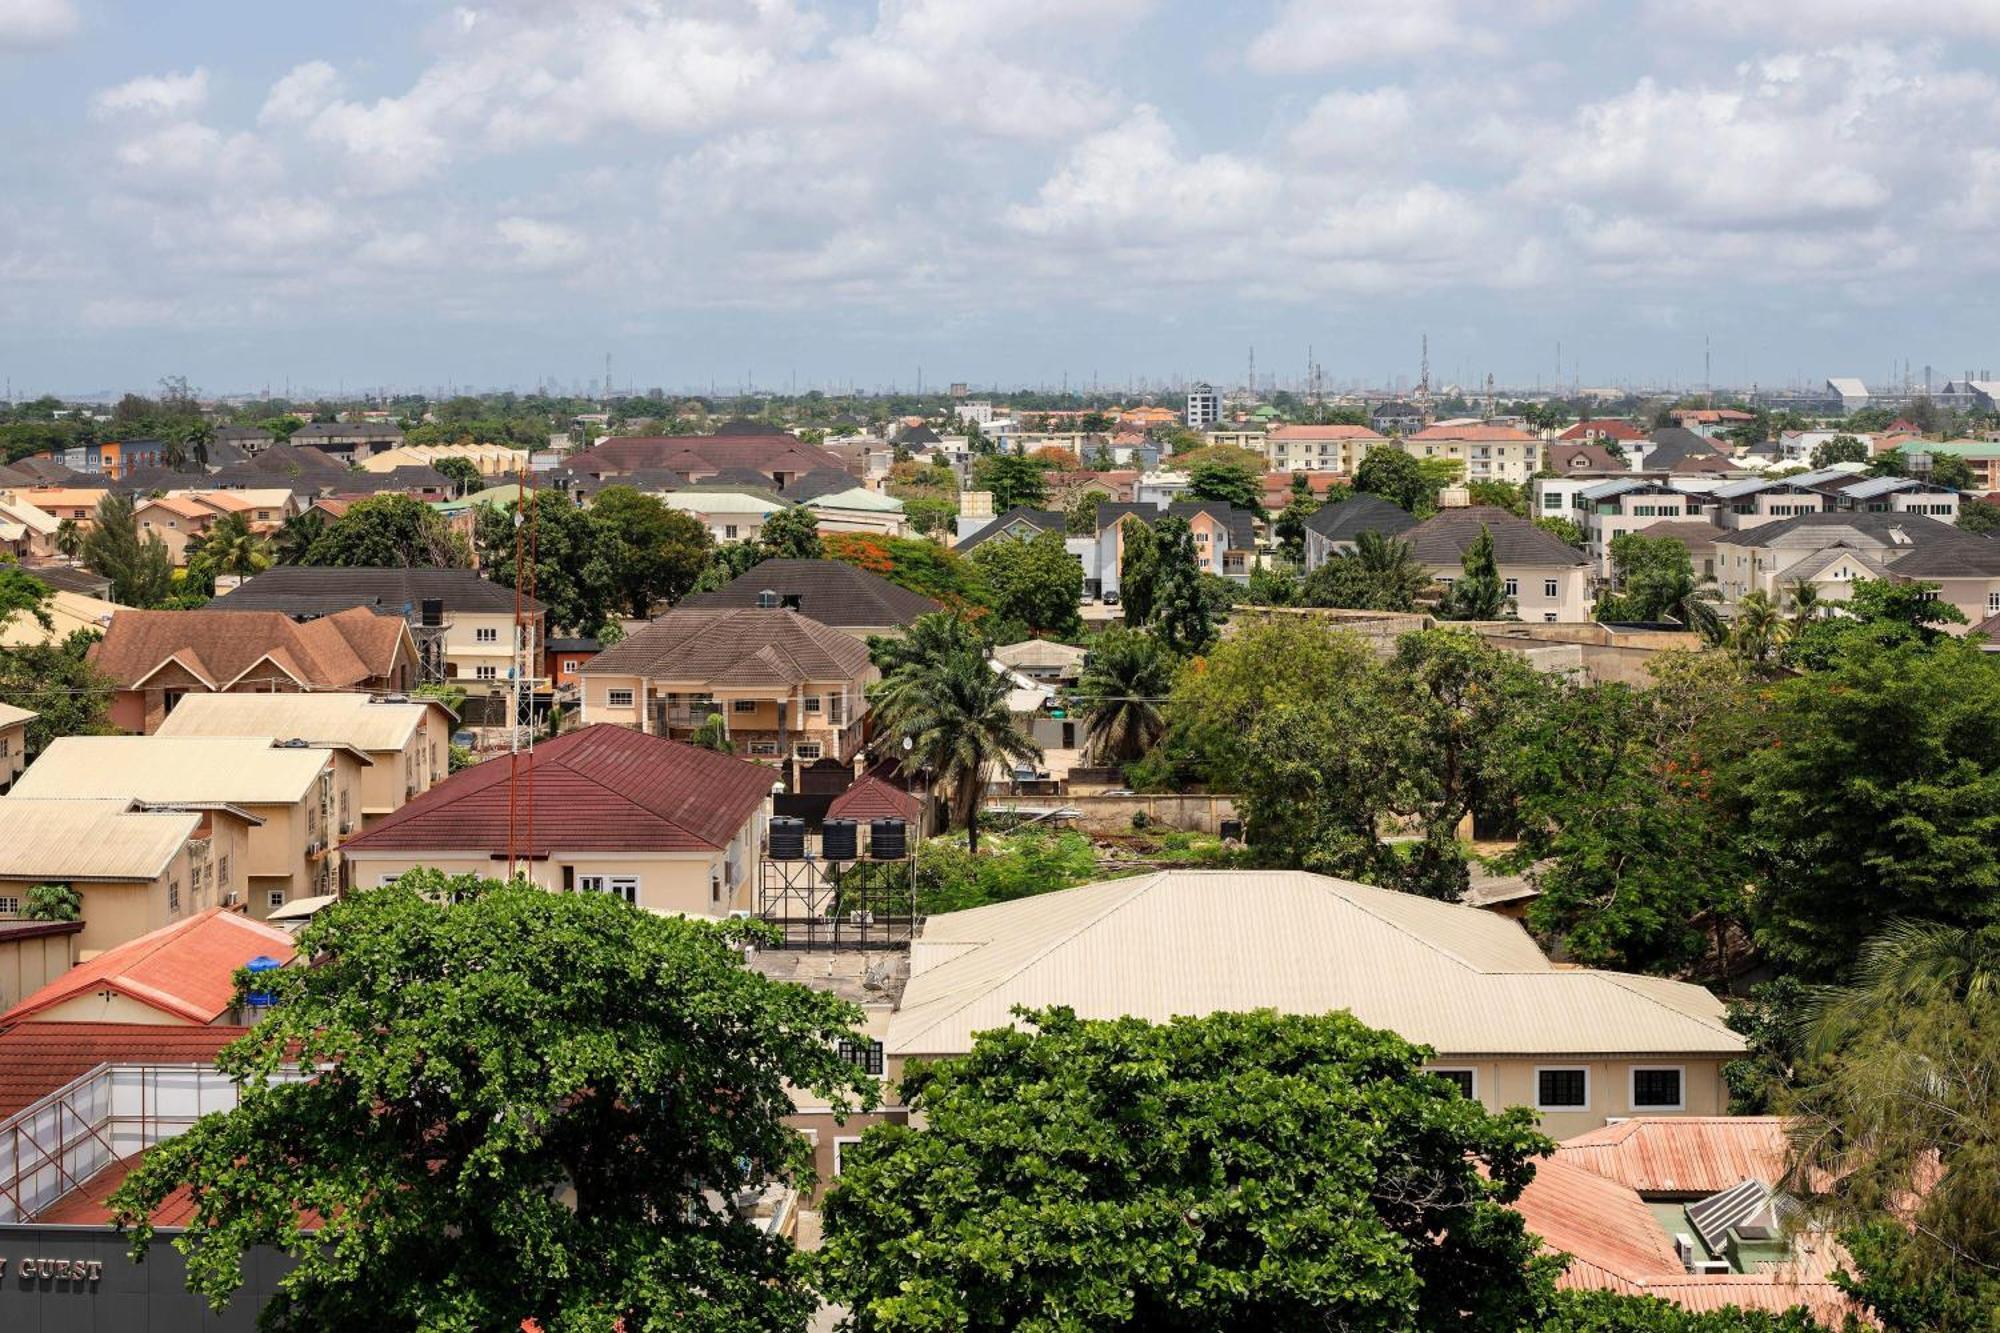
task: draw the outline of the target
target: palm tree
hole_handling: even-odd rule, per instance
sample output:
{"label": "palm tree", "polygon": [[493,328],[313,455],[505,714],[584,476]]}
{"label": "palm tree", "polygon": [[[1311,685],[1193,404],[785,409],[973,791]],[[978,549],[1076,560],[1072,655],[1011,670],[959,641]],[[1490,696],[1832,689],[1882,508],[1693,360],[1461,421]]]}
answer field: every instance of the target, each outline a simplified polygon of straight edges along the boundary
{"label": "palm tree", "polygon": [[1357,535],[1354,556],[1360,570],[1374,582],[1384,598],[1406,608],[1414,604],[1414,598],[1431,583],[1431,576],[1415,556],[1410,544],[1376,531],[1364,531]]}
{"label": "palm tree", "polygon": [[1808,1013],[1807,1050],[1822,1054],[1837,1048],[1872,1016],[1942,999],[1971,1004],[2000,997],[2000,931],[1957,926],[1931,921],[1897,921],[1885,927],[1861,947],[1853,985],[1824,991]]}
{"label": "palm tree", "polygon": [[1819,590],[1816,585],[1806,578],[1800,577],[1787,586],[1788,608],[1791,614],[1791,632],[1795,634],[1813,622],[1821,618],[1823,608]]}
{"label": "palm tree", "polygon": [[310,549],[326,531],[327,525],[323,512],[316,509],[309,509],[285,519],[276,536],[276,557],[279,563],[290,565],[303,564]]}
{"label": "palm tree", "polygon": [[1759,669],[1766,667],[1774,650],[1789,637],[1789,629],[1775,601],[1762,589],[1752,589],[1739,600],[1735,620],[1730,632],[1730,646],[1737,656]]}
{"label": "palm tree", "polygon": [[58,551],[74,564],[84,547],[85,534],[80,524],[73,518],[64,518],[59,522],[54,538],[54,545]]}
{"label": "palm tree", "polygon": [[1009,680],[978,652],[959,649],[938,660],[907,662],[875,688],[876,709],[885,730],[893,738],[910,741],[909,761],[935,774],[937,781],[949,791],[952,814],[967,831],[969,851],[977,852],[978,816],[990,770],[995,763],[1040,757],[1042,747],[1017,729],[1008,706]]}
{"label": "palm tree", "polygon": [[1114,625],[1098,636],[1086,656],[1076,696],[1082,709],[1089,749],[1097,761],[1121,764],[1136,759],[1158,741],[1166,726],[1159,704],[1172,686],[1173,661],[1154,636]]}
{"label": "palm tree", "polygon": [[181,433],[184,446],[198,466],[205,470],[208,464],[210,448],[215,436],[214,426],[205,418],[197,418],[183,427]]}
{"label": "palm tree", "polygon": [[248,578],[272,566],[271,542],[252,530],[242,513],[230,513],[218,519],[190,557],[190,568],[197,563],[210,575],[233,575],[239,578]]}

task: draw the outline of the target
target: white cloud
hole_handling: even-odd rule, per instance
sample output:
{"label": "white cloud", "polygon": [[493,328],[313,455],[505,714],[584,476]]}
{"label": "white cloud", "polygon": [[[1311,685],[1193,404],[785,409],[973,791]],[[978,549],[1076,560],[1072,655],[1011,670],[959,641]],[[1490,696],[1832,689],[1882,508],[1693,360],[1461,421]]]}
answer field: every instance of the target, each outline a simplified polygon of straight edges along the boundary
{"label": "white cloud", "polygon": [[1273,73],[1297,73],[1349,65],[1374,65],[1386,60],[1456,52],[1493,52],[1501,45],[1495,31],[1468,17],[1462,0],[1352,0],[1338,5],[1321,0],[1285,0],[1272,24],[1252,40],[1245,55],[1252,68]]}
{"label": "white cloud", "polygon": [[1241,229],[1276,191],[1277,175],[1270,168],[1227,154],[1183,157],[1172,130],[1154,107],[1141,104],[1123,123],[1082,140],[1062,167],[1042,185],[1034,202],[1011,209],[1008,221],[1022,231],[1044,237],[1081,234],[1128,239],[1158,238],[1178,233]]}
{"label": "white cloud", "polygon": [[1648,17],[1659,26],[1680,29],[1693,27],[1714,33],[1761,36],[1810,34],[1817,39],[1860,36],[1899,37],[1963,36],[1991,40],[2000,38],[2000,5],[1991,0],[1933,0],[1918,10],[1892,0],[1648,0]]}
{"label": "white cloud", "polygon": [[99,92],[92,100],[93,112],[101,117],[132,115],[166,118],[186,115],[199,110],[207,101],[208,77],[206,69],[198,68],[189,73],[139,77]]}
{"label": "white cloud", "polygon": [[317,60],[297,65],[273,85],[259,113],[258,120],[261,125],[299,124],[308,121],[335,101],[341,90],[341,79],[335,68],[327,62]]}
{"label": "white cloud", "polygon": [[1392,86],[1363,91],[1339,91],[1322,96],[1287,136],[1289,147],[1302,159],[1326,162],[1362,162],[1397,156],[1406,150],[1406,136],[1417,117],[1411,95],[1401,87]]}
{"label": "white cloud", "polygon": [[74,35],[80,27],[80,16],[71,0],[0,0],[0,50],[29,50],[46,48],[60,43]]}
{"label": "white cloud", "polygon": [[493,228],[504,249],[506,261],[514,267],[537,271],[547,271],[572,267],[588,257],[589,247],[586,237],[573,227],[552,221],[522,217],[511,217],[498,220]]}

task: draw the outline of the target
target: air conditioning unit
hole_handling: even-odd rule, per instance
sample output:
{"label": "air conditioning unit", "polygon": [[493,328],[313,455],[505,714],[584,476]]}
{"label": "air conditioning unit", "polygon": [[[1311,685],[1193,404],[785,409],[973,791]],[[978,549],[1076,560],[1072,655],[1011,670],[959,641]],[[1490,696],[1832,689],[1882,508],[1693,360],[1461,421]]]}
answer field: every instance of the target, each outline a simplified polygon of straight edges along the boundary
{"label": "air conditioning unit", "polygon": [[1679,1233],[1674,1238],[1674,1244],[1677,1256],[1686,1271],[1693,1272],[1696,1261],[1696,1251],[1693,1239],[1688,1233]]}
{"label": "air conditioning unit", "polygon": [[1694,1262],[1689,1271],[1698,1276],[1725,1276],[1732,1275],[1734,1271],[1727,1260],[1711,1259]]}

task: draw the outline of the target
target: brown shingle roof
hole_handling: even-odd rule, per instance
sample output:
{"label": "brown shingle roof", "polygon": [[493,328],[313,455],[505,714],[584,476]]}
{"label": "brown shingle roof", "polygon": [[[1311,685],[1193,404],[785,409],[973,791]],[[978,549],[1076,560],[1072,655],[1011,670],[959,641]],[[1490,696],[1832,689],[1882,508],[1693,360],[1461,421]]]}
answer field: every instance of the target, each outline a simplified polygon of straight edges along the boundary
{"label": "brown shingle roof", "polygon": [[278,612],[242,612],[199,610],[120,610],[103,639],[89,651],[92,663],[124,688],[135,688],[171,659],[215,688],[224,688],[267,658],[300,683],[314,688],[346,688],[389,674],[408,631],[402,619],[357,608],[301,624]]}
{"label": "brown shingle roof", "polygon": [[631,675],[717,685],[801,684],[811,681],[848,680],[862,675],[869,666],[869,652],[856,638],[788,610],[683,608],[670,611],[598,656],[582,668],[583,675]]}
{"label": "brown shingle roof", "polygon": [[786,435],[635,437],[609,439],[566,460],[571,471],[628,473],[640,468],[668,468],[686,475],[691,471],[714,472],[732,468],[748,468],[769,476],[774,471],[806,473],[820,468],[846,470],[840,457]]}

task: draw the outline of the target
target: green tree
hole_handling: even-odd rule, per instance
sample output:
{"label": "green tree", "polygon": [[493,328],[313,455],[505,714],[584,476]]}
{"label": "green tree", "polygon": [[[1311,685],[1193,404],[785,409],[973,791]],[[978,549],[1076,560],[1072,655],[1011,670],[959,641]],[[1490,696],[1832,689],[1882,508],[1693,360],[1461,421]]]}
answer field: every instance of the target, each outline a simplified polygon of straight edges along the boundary
{"label": "green tree", "polygon": [[[621,596],[616,563],[620,553],[618,538],[593,510],[580,509],[564,494],[542,490],[533,497],[532,596],[546,607],[550,626],[589,636],[600,636],[615,622]],[[483,506],[475,521],[475,533],[483,568],[493,581],[507,587],[516,587],[516,533],[527,543],[527,527],[517,528],[515,515],[526,507],[518,503],[507,507]]]}
{"label": "green tree", "polygon": [[1044,532],[1027,541],[1000,539],[981,543],[970,557],[990,592],[992,610],[999,619],[1018,622],[1032,633],[1043,636],[1071,637],[1081,631],[1080,609],[1083,586],[1082,565],[1068,552],[1061,534]]}
{"label": "green tree", "polygon": [[1836,463],[1866,462],[1869,456],[1869,449],[1866,443],[1854,435],[1846,433],[1840,433],[1814,447],[1810,460],[1813,469],[1824,469]]}
{"label": "green tree", "polygon": [[102,636],[92,631],[76,631],[61,643],[0,646],[0,701],[35,713],[26,726],[25,749],[30,756],[40,754],[53,740],[63,736],[108,734],[115,730],[109,723],[109,708],[116,684],[87,661],[88,648]]}
{"label": "green tree", "polygon": [[1188,498],[1195,500],[1217,502],[1263,515],[1261,476],[1247,467],[1230,463],[1204,461],[1195,464],[1189,472]]}
{"label": "green tree", "polygon": [[47,609],[54,591],[47,583],[14,565],[9,557],[0,552],[0,629],[10,625],[17,616],[24,615],[32,619],[46,631],[53,629],[54,622]]}
{"label": "green tree", "polygon": [[85,545],[85,531],[74,517],[66,517],[59,522],[54,539],[54,544],[58,552],[73,562],[81,555]]}
{"label": "green tree", "polygon": [[1489,527],[1482,524],[1480,534],[1461,556],[1462,572],[1438,604],[1437,615],[1446,620],[1483,621],[1499,619],[1508,615],[1512,604],[1498,571],[1492,534]]}
{"label": "green tree", "polygon": [[470,459],[461,457],[443,457],[433,461],[432,467],[454,483],[454,495],[461,497],[483,488],[484,479],[478,468]]}
{"label": "green tree", "polygon": [[252,530],[244,514],[231,512],[217,519],[200,541],[189,544],[188,567],[191,578],[198,576],[211,583],[216,575],[225,575],[246,579],[271,567],[273,560],[270,540]]}
{"label": "green tree", "polygon": [[1175,662],[1152,634],[1113,624],[1092,640],[1085,658],[1074,700],[1084,721],[1088,748],[1097,763],[1122,764],[1132,762],[1157,743],[1165,728],[1164,702],[1172,686]]}
{"label": "green tree", "polygon": [[1723,628],[1713,606],[1718,594],[1697,579],[1685,542],[1673,537],[1650,538],[1635,532],[1616,535],[1611,545],[1614,584],[1618,592],[1601,596],[1594,615],[1599,621],[1654,622],[1671,619],[1713,641],[1719,641]]}
{"label": "green tree", "polygon": [[82,915],[82,899],[73,887],[65,883],[39,883],[30,887],[25,895],[23,915],[29,920],[55,922],[68,922],[80,920]]}
{"label": "green tree", "polygon": [[1415,609],[1415,598],[1432,584],[1430,573],[1416,558],[1408,543],[1372,530],[1358,534],[1352,554],[1336,554],[1305,579],[1301,594],[1306,605],[1334,608],[1409,612]]}
{"label": "green tree", "polygon": [[83,553],[85,566],[111,582],[113,601],[139,608],[155,607],[166,600],[173,590],[173,563],[161,539],[155,534],[139,535],[131,497],[108,491],[98,504],[93,524],[85,539]]}
{"label": "green tree", "polygon": [[1152,525],[1158,554],[1151,623],[1163,646],[1179,656],[1202,653],[1215,638],[1211,609],[1205,596],[1191,528],[1185,519],[1170,514]]}
{"label": "green tree", "polygon": [[1955,606],[1936,597],[1937,583],[1898,583],[1887,580],[1858,579],[1849,584],[1849,596],[1837,614],[1786,627],[1790,632],[1781,639],[1785,664],[1812,670],[1827,670],[1846,652],[1863,643],[1886,647],[1907,643],[1925,647],[1937,644],[1949,636],[1940,626],[1965,623],[1965,617]]}
{"label": "green tree", "polygon": [[1974,491],[1975,481],[1970,466],[1965,459],[1955,454],[1941,453],[1933,455],[1928,480],[1933,484],[1947,487],[1962,492]]}
{"label": "green tree", "polygon": [[1528,518],[1528,500],[1525,488],[1516,484],[1494,480],[1474,479],[1468,487],[1470,501],[1473,505],[1497,507],[1521,518]]}
{"label": "green tree", "polygon": [[1581,527],[1572,519],[1559,516],[1543,516],[1533,519],[1534,525],[1555,536],[1569,545],[1578,549],[1583,549],[1585,538]]}
{"label": "green tree", "polygon": [[[978,817],[990,771],[996,765],[1040,757],[1041,747],[1016,727],[1008,706],[1009,682],[1004,674],[993,669],[982,651],[953,643],[936,656],[907,656],[871,690],[879,725],[895,746],[905,739],[912,743],[904,766],[923,769],[948,792],[953,819],[966,830],[970,852],[978,853]],[[939,630],[936,640],[955,638],[955,632]]]}
{"label": "green tree", "polygon": [[1984,499],[1961,495],[1960,510],[1956,526],[1962,530],[1980,535],[1991,536],[2000,532],[2000,505]]}
{"label": "green tree", "polygon": [[980,1033],[970,1054],[906,1071],[901,1089],[925,1127],[874,1126],[845,1155],[841,1183],[825,1200],[826,1243],[817,1268],[828,1296],[849,1306],[856,1330],[1222,1330],[1291,1328],[1521,1330],[1550,1298],[1554,1268],[1507,1205],[1532,1177],[1532,1157],[1549,1149],[1524,1109],[1494,1115],[1422,1069],[1429,1052],[1345,1015],[1218,1014],[1155,1025],[1136,1019],[1083,1021],[1062,1008],[1020,1014],[1024,1027]]}
{"label": "green tree", "polygon": [[1015,454],[993,454],[981,457],[974,463],[972,488],[992,493],[994,513],[1002,513],[1019,506],[1040,507],[1047,501],[1045,461]]}
{"label": "green tree", "polygon": [[1899,450],[1891,449],[1873,455],[1866,460],[1865,474],[1875,477],[1891,476],[1900,477],[1907,475],[1908,465],[1907,456]]}
{"label": "green tree", "polygon": [[1094,536],[1097,531],[1098,506],[1109,499],[1107,492],[1091,489],[1076,497],[1065,509],[1065,531],[1068,536]]}
{"label": "green tree", "polygon": [[913,531],[924,536],[950,533],[959,512],[959,502],[954,498],[913,497],[904,499],[905,515]]}
{"label": "green tree", "polygon": [[719,713],[709,715],[690,737],[690,743],[700,748],[732,755],[736,749],[728,734],[726,717]]}
{"label": "green tree", "polygon": [[627,486],[610,486],[599,492],[588,511],[600,531],[600,539],[612,543],[611,564],[616,592],[626,614],[635,619],[649,618],[658,603],[675,604],[691,590],[710,560],[714,544],[708,528],[693,516],[672,509],[657,497]]}
{"label": "green tree", "polygon": [[464,568],[472,564],[466,540],[430,505],[403,494],[382,494],[358,501],[338,520],[328,525],[307,551],[301,563],[318,566]]}
{"label": "green tree", "polygon": [[1153,527],[1137,514],[1129,514],[1118,520],[1122,547],[1120,558],[1119,589],[1123,607],[1123,619],[1128,626],[1144,627],[1153,620],[1160,574],[1160,554],[1158,538]]}
{"label": "green tree", "polygon": [[1273,525],[1273,532],[1285,557],[1295,566],[1303,566],[1305,562],[1305,541],[1308,521],[1326,502],[1312,495],[1303,473],[1295,473],[1290,494],[1286,505]]}
{"label": "green tree", "polygon": [[286,517],[275,536],[273,548],[277,563],[287,565],[304,565],[314,545],[325,535],[328,526],[323,510],[308,509]]}
{"label": "green tree", "polygon": [[802,506],[793,506],[767,516],[759,532],[758,545],[764,558],[805,559],[823,559],[825,554],[815,514]]}
{"label": "green tree", "polygon": [[1777,1314],[1733,1305],[1698,1312],[1656,1297],[1627,1295],[1605,1290],[1571,1289],[1556,1292],[1544,1316],[1523,1328],[1531,1333],[1824,1333],[1824,1325],[1801,1305]]}
{"label": "green tree", "polygon": [[1728,627],[1725,642],[1730,651],[1759,672],[1768,673],[1780,648],[1790,638],[1791,626],[1785,619],[1778,603],[1763,589],[1751,589],[1738,599],[1734,617]]}
{"label": "green tree", "polygon": [[1356,470],[1353,485],[1355,492],[1376,495],[1414,513],[1434,505],[1437,491],[1426,482],[1417,459],[1399,449],[1386,445],[1370,449]]}
{"label": "green tree", "polygon": [[[240,1285],[245,1253],[264,1246],[295,1258],[262,1320],[280,1328],[502,1328],[532,1318],[545,1328],[798,1329],[814,1308],[787,1241],[740,1218],[722,1201],[769,1178],[800,1180],[807,1174],[806,1141],[787,1123],[795,1087],[853,1105],[866,1096],[865,1079],[838,1055],[837,1042],[855,1037],[860,1010],[819,991],[771,981],[742,964],[731,929],[637,910],[605,894],[568,894],[423,870],[327,907],[298,941],[315,965],[257,974],[254,987],[276,998],[265,1019],[218,1060],[243,1085],[239,1104],[151,1147],[112,1200],[140,1255],[155,1240],[150,1213],[176,1191],[188,1190],[195,1217],[174,1244],[187,1258],[189,1285],[220,1304]],[[295,1063],[316,1072],[305,1082],[275,1077]]]}

